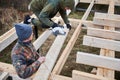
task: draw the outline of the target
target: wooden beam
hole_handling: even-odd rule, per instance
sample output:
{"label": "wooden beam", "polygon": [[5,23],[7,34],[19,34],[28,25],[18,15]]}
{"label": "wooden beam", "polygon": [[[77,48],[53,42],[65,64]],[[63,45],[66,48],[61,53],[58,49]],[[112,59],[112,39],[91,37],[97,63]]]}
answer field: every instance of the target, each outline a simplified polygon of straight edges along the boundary
{"label": "wooden beam", "polygon": [[48,80],[48,76],[49,77],[52,70],[54,66],[60,51],[66,38],[68,33],[68,29],[66,29],[66,35],[58,35],[55,40],[48,52],[46,56],[46,60],[45,63],[42,64],[39,69],[35,75],[36,76],[32,79],[35,80],[40,80],[38,79],[43,80]]}
{"label": "wooden beam", "polygon": [[82,21],[86,20],[94,4],[95,0],[92,0],[89,6],[86,11],[81,20],[84,20]]}
{"label": "wooden beam", "polygon": [[33,44],[35,48],[37,51],[47,39],[51,34],[52,33],[51,30],[47,30],[41,34],[36,41],[35,40]]}
{"label": "wooden beam", "polygon": [[[97,76],[98,75],[107,77],[114,78],[114,74],[115,74],[114,70],[111,70],[102,68],[98,68],[97,72]],[[100,51],[100,55],[112,57],[115,57],[115,51],[110,50],[106,49],[101,49]],[[109,0],[109,3],[108,14],[114,14],[115,2],[115,0]],[[104,26],[104,29],[107,29],[108,31],[108,29],[113,31],[114,30],[116,29],[108,26]]]}
{"label": "wooden beam", "polygon": [[105,18],[109,19],[118,20],[120,19],[120,15],[115,14],[111,14],[110,12],[110,14],[106,13],[95,12],[95,16],[93,17],[101,18]]}
{"label": "wooden beam", "polygon": [[120,36],[119,38],[120,35],[120,32],[118,31],[114,31],[102,29],[93,28],[89,27],[87,30],[87,35],[89,36],[98,37],[105,38],[109,39],[120,40]]}
{"label": "wooden beam", "polygon": [[0,62],[0,71],[6,72],[14,74],[16,74],[16,73],[15,69],[14,69],[12,64],[8,64],[6,63]]}
{"label": "wooden beam", "polygon": [[15,28],[13,28],[1,36],[0,37],[0,52],[4,49],[14,41],[17,39],[17,35],[15,33]]}
{"label": "wooden beam", "polygon": [[117,51],[120,51],[120,42],[118,41],[111,40],[107,39],[103,39],[95,37],[88,36],[84,36],[83,42],[83,46],[84,45],[100,48],[103,48]]}
{"label": "wooden beam", "polygon": [[12,80],[33,80],[30,78],[24,79],[20,78],[17,74],[10,74],[8,75],[12,77]]}
{"label": "wooden beam", "polygon": [[[109,5],[109,0],[96,0],[95,3],[96,4],[102,4]],[[80,3],[91,3],[92,0],[80,0]],[[120,6],[120,0],[115,0],[115,5]]]}
{"label": "wooden beam", "polygon": [[107,78],[100,76],[96,76],[98,75],[91,74],[84,72],[73,70],[72,74],[73,72],[72,76],[72,80],[115,80],[113,79]]}
{"label": "wooden beam", "polygon": [[120,59],[114,58],[103,56],[101,56],[93,54],[81,52],[77,52],[77,57],[76,62],[79,63],[93,66],[98,67],[106,68],[118,71],[120,71],[120,67],[119,62],[120,64]]}
{"label": "wooden beam", "polygon": [[[59,74],[61,71],[70,53],[79,35],[81,31],[81,27],[82,23],[81,21],[80,23],[73,34],[73,35],[67,45],[60,57],[53,70],[52,74],[54,75],[55,74]],[[82,20],[86,20],[86,18],[87,18],[89,14],[91,9],[92,9],[94,2],[94,0],[92,0],[92,1],[84,15],[82,19]]]}
{"label": "wooden beam", "polygon": [[3,72],[0,76],[0,80],[6,80],[8,78],[9,74],[8,72]]}
{"label": "wooden beam", "polygon": [[74,80],[72,78],[60,75],[54,75],[54,78],[50,80]]}
{"label": "wooden beam", "polygon": [[120,28],[120,20],[111,19],[100,17],[102,18],[94,17],[93,23],[97,25],[106,26],[115,27]]}

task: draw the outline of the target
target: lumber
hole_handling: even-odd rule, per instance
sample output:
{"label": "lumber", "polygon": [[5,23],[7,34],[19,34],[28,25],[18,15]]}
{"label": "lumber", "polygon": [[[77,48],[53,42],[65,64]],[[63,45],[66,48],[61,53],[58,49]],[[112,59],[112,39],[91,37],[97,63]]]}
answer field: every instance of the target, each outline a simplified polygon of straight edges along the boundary
{"label": "lumber", "polygon": [[94,1],[96,0],[92,0],[89,6],[86,11],[81,20],[84,20],[82,21],[86,20],[94,4]]}
{"label": "lumber", "polygon": [[[103,4],[108,5],[109,4],[109,0],[96,0],[95,3],[96,4]],[[80,0],[80,3],[91,3],[92,0]],[[116,6],[120,6],[120,0],[115,0],[115,4]]]}
{"label": "lumber", "polygon": [[98,25],[105,26],[115,27],[120,28],[120,20],[111,19],[100,17],[102,18],[94,17],[93,23]]}
{"label": "lumber", "polygon": [[12,28],[12,29],[8,31],[4,34],[1,36],[0,37],[0,52],[8,46],[14,41],[17,39],[17,35],[15,33],[15,28]]}
{"label": "lumber", "polygon": [[60,51],[66,38],[68,33],[68,29],[66,29],[66,35],[58,35],[55,40],[48,52],[46,56],[46,60],[45,63],[42,64],[39,69],[35,75],[35,76],[33,80],[39,80],[37,79],[44,80],[48,80],[48,76],[49,77],[54,65],[55,65],[55,63],[59,54]]}
{"label": "lumber", "polygon": [[[97,75],[103,76],[107,77],[114,78],[114,74],[115,74],[114,70],[110,70],[102,68],[98,68]],[[100,55],[108,56],[111,57],[115,57],[115,51],[114,51],[107,49],[101,49],[100,51]],[[115,0],[110,0],[109,3],[108,14],[114,14],[115,2]],[[108,31],[108,29],[112,31],[116,29],[108,26],[104,26],[104,29],[107,29]]]}
{"label": "lumber", "polygon": [[116,40],[120,40],[120,36],[119,38],[120,35],[120,32],[118,31],[114,31],[102,29],[94,28],[89,27],[88,29],[87,27],[87,35],[90,36],[103,38]]}
{"label": "lumber", "polygon": [[[103,17],[102,18],[112,19],[115,20],[119,20],[120,19],[120,15],[115,14],[111,14],[110,12],[110,14],[106,13],[95,12],[95,17],[99,18]],[[114,9],[113,8],[113,10],[114,10]]]}
{"label": "lumber", "polygon": [[0,74],[0,80],[6,80],[8,78],[9,74],[8,72],[3,72],[1,76]]}
{"label": "lumber", "polygon": [[[76,28],[74,33],[73,34],[66,47],[62,53],[55,66],[52,72],[52,75],[58,74],[62,71],[61,70],[63,67],[72,49],[81,31],[81,27],[82,23],[81,21],[80,23],[77,28]],[[94,2],[94,0],[92,0],[92,1],[87,10],[82,18],[82,20],[86,20],[86,18],[87,18],[89,14],[91,9],[92,9]]]}
{"label": "lumber", "polygon": [[37,51],[47,39],[51,34],[52,33],[51,30],[47,30],[45,31],[38,37],[36,41],[35,40],[33,44],[35,48]]}
{"label": "lumber", "polygon": [[8,75],[12,77],[12,80],[33,80],[30,78],[24,79],[20,78],[17,74],[10,74]]}
{"label": "lumber", "polygon": [[120,67],[119,62],[120,64],[120,59],[116,58],[113,58],[105,56],[101,56],[89,53],[79,52],[77,52],[77,57],[76,62],[79,63],[93,66],[98,67],[110,69],[118,71],[120,71]]}
{"label": "lumber", "polygon": [[95,37],[87,36],[85,35],[83,39],[83,45],[91,46],[94,47],[101,48],[108,49],[116,51],[120,51],[120,42],[118,41],[117,41],[106,39],[99,38]]}
{"label": "lumber", "polygon": [[8,64],[6,63],[0,62],[0,66],[1,64],[0,69],[1,71],[10,73],[15,74],[16,74],[16,73],[15,69],[14,69],[12,64]]}
{"label": "lumber", "polygon": [[60,75],[55,75],[53,79],[51,80],[74,80],[72,78]]}
{"label": "lumber", "polygon": [[99,76],[92,74],[80,71],[73,70],[72,75],[72,79],[75,80],[114,80],[114,79],[102,77],[103,76]]}

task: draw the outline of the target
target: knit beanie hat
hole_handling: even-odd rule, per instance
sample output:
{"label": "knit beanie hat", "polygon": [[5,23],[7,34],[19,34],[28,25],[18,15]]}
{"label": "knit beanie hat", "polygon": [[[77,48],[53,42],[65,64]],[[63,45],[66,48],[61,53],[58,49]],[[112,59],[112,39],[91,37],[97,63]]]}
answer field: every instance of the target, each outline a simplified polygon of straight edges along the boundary
{"label": "knit beanie hat", "polygon": [[18,40],[22,41],[27,39],[31,36],[32,32],[32,27],[29,25],[20,23],[16,23],[18,24],[15,24],[15,27],[18,38]]}

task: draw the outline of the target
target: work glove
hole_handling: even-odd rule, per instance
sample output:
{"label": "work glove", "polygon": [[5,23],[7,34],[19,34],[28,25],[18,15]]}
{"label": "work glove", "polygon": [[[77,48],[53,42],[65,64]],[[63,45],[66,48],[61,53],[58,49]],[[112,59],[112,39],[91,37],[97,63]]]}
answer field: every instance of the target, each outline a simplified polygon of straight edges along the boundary
{"label": "work glove", "polygon": [[24,24],[30,24],[31,23],[31,19],[30,15],[25,15],[24,20]]}
{"label": "work glove", "polygon": [[71,29],[71,25],[70,24],[66,24],[67,27],[70,31]]}
{"label": "work glove", "polygon": [[64,27],[55,23],[54,23],[52,27],[52,32],[55,36],[60,35],[65,35],[67,33],[64,31]]}

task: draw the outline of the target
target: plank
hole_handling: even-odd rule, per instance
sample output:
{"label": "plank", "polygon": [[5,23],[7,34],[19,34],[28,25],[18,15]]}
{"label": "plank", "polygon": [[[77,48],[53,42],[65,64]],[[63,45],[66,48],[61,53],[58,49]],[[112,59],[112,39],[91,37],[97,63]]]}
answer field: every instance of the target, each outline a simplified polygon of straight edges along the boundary
{"label": "plank", "polygon": [[1,67],[0,65],[0,70],[4,72],[8,72],[13,74],[17,74],[16,73],[15,69],[14,69],[12,64],[9,64],[1,62],[0,63]]}
{"label": "plank", "polygon": [[55,75],[53,79],[51,80],[74,80],[72,78],[60,75]]}
{"label": "plank", "polygon": [[37,51],[47,39],[51,34],[52,33],[51,30],[47,30],[45,31],[38,37],[36,41],[35,40],[33,44],[35,48]]}
{"label": "plank", "polygon": [[73,70],[72,75],[72,79],[75,80],[115,80],[113,79],[107,78],[100,76],[96,76],[98,75],[91,74],[84,72]]}
{"label": "plank", "polygon": [[0,52],[8,46],[14,41],[17,39],[17,35],[15,33],[15,28],[13,28],[1,36],[0,37]]}
{"label": "plank", "polygon": [[46,60],[45,63],[42,64],[39,69],[35,75],[36,76],[32,79],[35,80],[39,80],[37,79],[44,80],[48,80],[48,76],[49,77],[52,70],[54,66],[60,51],[66,38],[68,33],[68,29],[66,29],[66,35],[61,35],[57,36],[54,42],[48,52],[46,56]]}
{"label": "plank", "polygon": [[105,56],[101,56],[93,54],[81,52],[77,52],[77,57],[76,62],[79,63],[93,66],[98,67],[106,68],[118,71],[120,71],[120,67],[119,62],[120,64],[120,59],[116,58],[107,57]]}
{"label": "plank", "polygon": [[24,79],[20,78],[17,74],[9,74],[12,78],[12,80],[33,80],[30,78]]}
{"label": "plank", "polygon": [[[96,0],[95,4],[103,4],[108,5],[109,4],[109,0]],[[92,0],[80,0],[80,3],[91,3]],[[115,0],[115,5],[120,6],[120,0]]]}
{"label": "plank", "polygon": [[88,36],[84,36],[83,42],[83,46],[84,45],[100,48],[103,48],[112,50],[116,51],[120,51],[120,42],[118,41],[111,40],[107,39],[103,39],[95,37]]}
{"label": "plank", "polygon": [[95,17],[94,16],[93,23],[97,25],[107,26],[120,28],[120,20],[110,19],[106,18],[102,18],[101,16],[101,18]]}
{"label": "plank", "polygon": [[85,27],[90,28],[88,27],[92,28],[96,28],[103,29],[105,27],[102,26],[93,24],[93,21],[83,21],[83,23],[82,23]]}
{"label": "plank", "polygon": [[81,20],[84,20],[82,21],[86,20],[94,4],[94,1],[96,0],[92,0],[89,6],[86,11]]}
{"label": "plank", "polygon": [[118,31],[114,31],[102,29],[92,28],[89,27],[87,30],[87,35],[89,36],[98,37],[105,38],[109,39],[120,40],[120,36],[119,38],[120,35],[120,32]]}
{"label": "plank", "polygon": [[[104,18],[116,20],[119,20],[120,19],[120,15],[115,14],[111,14],[110,12],[110,14],[106,13],[95,12],[95,13],[94,17],[101,18],[101,17]],[[113,8],[113,10],[114,10],[114,9]]]}
{"label": "plank", "polygon": [[[52,72],[52,75],[57,74],[59,74],[60,73],[62,68],[63,68],[63,66],[65,63],[74,45],[81,31],[81,27],[82,23],[81,21],[78,26],[75,30],[71,38],[65,48],[57,62]],[[86,19],[88,15],[88,12],[89,14],[91,9],[92,9],[94,2],[94,0],[92,0],[92,1],[87,10],[82,18],[83,21],[86,20]]]}
{"label": "plank", "polygon": [[8,78],[9,74],[8,72],[3,72],[1,76],[0,74],[0,80],[6,80]]}

